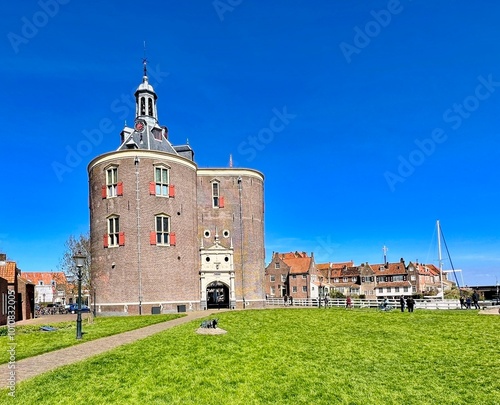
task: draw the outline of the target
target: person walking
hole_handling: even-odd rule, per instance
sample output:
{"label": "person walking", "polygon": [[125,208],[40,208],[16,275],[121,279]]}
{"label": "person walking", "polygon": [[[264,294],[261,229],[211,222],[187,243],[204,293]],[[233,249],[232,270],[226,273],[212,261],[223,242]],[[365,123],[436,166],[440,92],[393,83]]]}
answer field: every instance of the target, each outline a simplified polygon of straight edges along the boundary
{"label": "person walking", "polygon": [[348,309],[352,308],[352,300],[350,296],[349,295],[346,299],[346,309]]}
{"label": "person walking", "polygon": [[400,306],[401,312],[404,312],[405,310],[406,300],[405,302],[405,297],[402,295],[400,298]]}
{"label": "person walking", "polygon": [[480,309],[479,302],[478,304],[479,299],[479,295],[475,289],[472,295],[472,301],[475,308],[476,309]]}

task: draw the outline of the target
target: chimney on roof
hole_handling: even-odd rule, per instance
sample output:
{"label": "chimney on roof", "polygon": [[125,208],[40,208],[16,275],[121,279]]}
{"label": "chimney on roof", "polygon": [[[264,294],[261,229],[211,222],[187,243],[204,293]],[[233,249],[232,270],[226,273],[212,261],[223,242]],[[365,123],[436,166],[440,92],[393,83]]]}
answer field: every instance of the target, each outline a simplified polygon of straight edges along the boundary
{"label": "chimney on roof", "polygon": [[0,253],[0,262],[5,262],[6,260],[6,254],[4,253]]}
{"label": "chimney on roof", "polygon": [[404,263],[404,259],[402,257],[400,260],[401,263]]}

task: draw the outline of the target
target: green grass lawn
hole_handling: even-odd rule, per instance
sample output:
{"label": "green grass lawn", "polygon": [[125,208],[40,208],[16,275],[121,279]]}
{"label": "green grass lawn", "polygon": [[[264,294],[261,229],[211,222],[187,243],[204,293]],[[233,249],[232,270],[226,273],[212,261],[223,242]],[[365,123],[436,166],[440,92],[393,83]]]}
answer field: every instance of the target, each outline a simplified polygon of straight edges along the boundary
{"label": "green grass lawn", "polygon": [[[500,404],[500,377],[499,316],[478,315],[476,311],[430,311],[418,310],[413,314],[396,311],[385,313],[372,310],[316,309],[274,309],[225,312],[218,314],[220,327],[229,333],[222,335],[200,335],[195,333],[200,321],[193,321],[71,366],[67,366],[17,385],[16,398],[19,403],[30,404],[88,403],[93,404],[218,404],[309,404],[406,404]],[[2,391],[3,398],[7,398],[6,391]]]}
{"label": "green grass lawn", "polygon": [[[132,330],[177,318],[186,315],[176,314],[169,314],[167,315],[131,316],[123,317],[96,317],[91,324],[86,320],[88,316],[83,316],[82,327],[83,335],[81,340],[76,340],[76,322],[49,322],[42,325],[25,325],[16,327],[15,333],[16,353],[16,360],[19,360],[66,347],[96,339]],[[9,360],[9,354],[6,349],[0,352],[0,364],[6,364]],[[48,325],[57,328],[57,331],[51,332],[46,332],[40,331],[40,326]],[[8,337],[4,335],[0,337],[0,345],[5,348],[7,347]],[[6,328],[3,328],[3,333],[6,334]]]}

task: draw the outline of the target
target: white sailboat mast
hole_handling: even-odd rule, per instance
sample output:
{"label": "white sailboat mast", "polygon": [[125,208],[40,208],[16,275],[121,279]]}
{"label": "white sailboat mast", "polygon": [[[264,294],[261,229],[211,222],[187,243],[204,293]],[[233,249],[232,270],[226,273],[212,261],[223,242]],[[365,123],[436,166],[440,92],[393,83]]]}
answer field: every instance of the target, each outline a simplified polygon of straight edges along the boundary
{"label": "white sailboat mast", "polygon": [[444,293],[443,272],[443,265],[441,247],[441,239],[440,222],[441,221],[437,220],[437,229],[438,247],[438,251],[439,269],[440,275],[442,300],[444,300]]}

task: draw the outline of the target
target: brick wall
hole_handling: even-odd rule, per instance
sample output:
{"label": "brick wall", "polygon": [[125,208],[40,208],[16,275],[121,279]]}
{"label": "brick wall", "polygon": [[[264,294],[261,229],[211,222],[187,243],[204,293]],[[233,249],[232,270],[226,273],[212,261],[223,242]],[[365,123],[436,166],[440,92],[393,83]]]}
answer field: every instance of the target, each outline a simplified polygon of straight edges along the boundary
{"label": "brick wall", "polygon": [[[96,276],[96,295],[97,305],[104,303],[129,303],[128,309],[130,313],[137,312],[140,292],[142,290],[143,313],[150,313],[150,303],[171,302],[174,306],[194,301],[199,302],[199,264],[198,245],[196,237],[196,166],[189,160],[162,152],[144,151],[119,151],[96,158],[89,166],[92,265]],[[171,184],[175,186],[175,198],[159,197],[149,193],[149,183],[154,181],[154,164],[162,163],[170,167],[169,179]],[[170,231],[176,233],[176,246],[158,246],[150,244],[150,233],[155,230],[155,214],[165,214],[170,216]],[[101,195],[101,188],[105,183],[105,170],[111,164],[118,165],[118,181],[123,183],[123,196],[103,199]],[[104,248],[103,237],[107,232],[107,218],[111,215],[119,215],[120,229],[125,234],[125,246]],[[137,202],[136,183],[139,187],[139,202]],[[138,164],[134,164],[136,155],[140,160]]]}

